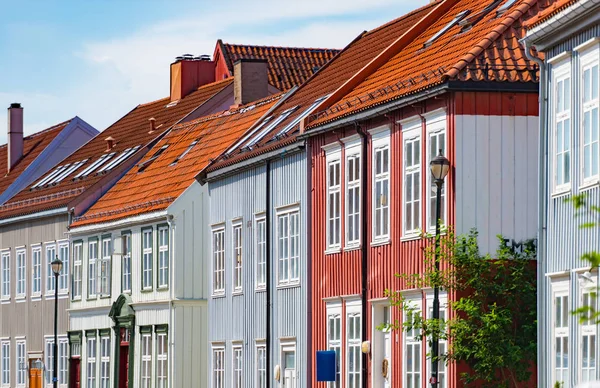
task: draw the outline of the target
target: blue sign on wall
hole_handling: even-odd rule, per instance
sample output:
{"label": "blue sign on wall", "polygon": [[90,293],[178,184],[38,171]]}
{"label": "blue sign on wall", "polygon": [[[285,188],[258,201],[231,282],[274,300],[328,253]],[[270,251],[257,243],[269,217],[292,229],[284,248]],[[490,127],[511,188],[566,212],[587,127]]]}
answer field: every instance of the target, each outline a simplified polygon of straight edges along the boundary
{"label": "blue sign on wall", "polygon": [[334,382],[336,379],[336,351],[316,351],[316,366],[317,382]]}

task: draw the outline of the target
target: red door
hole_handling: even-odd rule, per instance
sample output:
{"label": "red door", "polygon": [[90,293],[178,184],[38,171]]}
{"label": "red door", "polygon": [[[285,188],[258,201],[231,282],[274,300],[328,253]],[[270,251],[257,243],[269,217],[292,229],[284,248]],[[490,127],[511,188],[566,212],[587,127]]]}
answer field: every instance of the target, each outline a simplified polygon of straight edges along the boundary
{"label": "red door", "polygon": [[129,359],[129,344],[130,336],[129,330],[121,327],[121,339],[120,343],[119,364],[119,377],[118,388],[128,388],[128,381]]}
{"label": "red door", "polygon": [[70,361],[70,387],[73,388],[80,388],[80,373],[81,375],[80,369],[81,365],[79,364],[81,363],[79,358],[72,358]]}

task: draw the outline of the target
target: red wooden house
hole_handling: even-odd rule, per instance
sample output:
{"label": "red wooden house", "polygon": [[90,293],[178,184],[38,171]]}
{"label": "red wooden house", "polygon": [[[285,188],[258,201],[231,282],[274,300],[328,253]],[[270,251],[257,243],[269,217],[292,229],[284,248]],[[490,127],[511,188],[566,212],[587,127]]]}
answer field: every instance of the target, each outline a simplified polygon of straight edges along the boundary
{"label": "red wooden house", "polygon": [[[412,333],[379,331],[375,328],[381,323],[404,319],[400,311],[390,307],[385,290],[401,291],[423,314],[431,314],[433,291],[429,289],[412,289],[394,274],[421,273],[424,269],[422,230],[431,231],[435,228],[435,194],[430,177],[429,161],[441,150],[451,162],[451,168],[444,185],[442,221],[462,233],[477,227],[480,237],[480,250],[493,253],[497,248],[496,235],[501,234],[517,242],[535,237],[537,224],[538,70],[519,42],[525,32],[521,24],[548,4],[532,0],[469,1],[443,0],[428,6],[418,21],[408,15],[386,24],[361,36],[358,41],[374,36],[391,41],[386,48],[373,54],[369,63],[357,72],[315,109],[316,113],[302,122],[302,128],[312,160],[309,182],[312,187],[311,226],[312,377],[314,386],[326,386],[316,382],[315,350],[333,349],[339,353],[337,387],[392,387],[423,388],[429,385],[430,366],[426,356],[430,347]],[[440,387],[462,387],[456,365],[440,365]],[[451,314],[444,307],[450,295],[442,294],[442,314]],[[364,341],[370,341],[370,351],[364,356],[361,346]]]}

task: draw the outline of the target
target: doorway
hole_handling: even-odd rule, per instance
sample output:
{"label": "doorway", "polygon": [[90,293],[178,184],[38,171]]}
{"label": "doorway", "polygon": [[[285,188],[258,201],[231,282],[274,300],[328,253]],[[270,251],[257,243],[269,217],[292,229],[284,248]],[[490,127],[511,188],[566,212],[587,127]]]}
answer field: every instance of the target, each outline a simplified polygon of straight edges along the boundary
{"label": "doorway", "polygon": [[29,388],[42,388],[43,384],[43,370],[44,366],[42,361],[39,357],[38,359],[29,359]]}
{"label": "doorway", "polygon": [[71,388],[80,388],[80,382],[81,370],[80,372],[81,365],[81,361],[79,357],[75,357],[70,359],[70,371],[69,369],[70,375],[69,380]]}
{"label": "doorway", "polygon": [[377,329],[378,327],[391,324],[391,310],[389,302],[386,300],[382,302],[373,304],[373,317],[372,328],[373,350],[372,366],[373,370],[372,379],[372,386],[375,388],[392,388],[392,331],[388,328]]}
{"label": "doorway", "polygon": [[282,345],[282,360],[283,380],[283,388],[297,388],[296,360],[296,353],[295,344],[289,344],[287,345]]}
{"label": "doorway", "polygon": [[120,335],[119,358],[119,375],[118,388],[128,388],[129,364],[129,353],[130,337],[130,333],[129,329],[125,328],[120,328]]}

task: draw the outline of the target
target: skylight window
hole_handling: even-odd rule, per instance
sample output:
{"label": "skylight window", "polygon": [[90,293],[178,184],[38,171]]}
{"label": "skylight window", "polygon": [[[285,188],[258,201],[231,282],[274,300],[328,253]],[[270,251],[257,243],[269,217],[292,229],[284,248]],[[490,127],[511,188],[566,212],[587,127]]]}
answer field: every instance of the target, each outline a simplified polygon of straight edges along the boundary
{"label": "skylight window", "polygon": [[186,149],[183,153],[176,158],[171,164],[172,165],[176,164],[177,162],[183,158],[186,154],[190,152],[190,151],[198,142],[198,140],[194,140]]}
{"label": "skylight window", "polygon": [[117,153],[112,153],[108,154],[104,154],[98,159],[74,177],[73,179],[83,178],[87,176],[97,169],[98,168],[104,163],[115,155]]}
{"label": "skylight window", "polygon": [[280,136],[290,131],[297,125],[317,107],[321,102],[325,100],[328,96],[323,96],[314,101],[301,115],[299,115],[290,123],[274,136],[273,139],[275,139]]}
{"label": "skylight window", "polygon": [[238,146],[242,144],[246,141],[253,135],[262,128],[268,123],[269,123],[272,118],[272,116],[270,116],[265,119],[257,126],[240,140],[231,147],[229,149],[226,153],[226,155],[230,155]]}
{"label": "skylight window", "polygon": [[46,184],[53,184],[58,183],[75,171],[85,163],[89,159],[85,159],[85,160],[77,162],[72,164],[67,168],[63,169],[63,171],[55,177],[47,182]]}
{"label": "skylight window", "polygon": [[138,146],[130,148],[124,150],[118,157],[114,159],[109,163],[105,165],[100,169],[98,170],[97,174],[99,174],[110,170],[116,167],[124,161],[130,156],[137,151],[140,147],[141,146]]}
{"label": "skylight window", "polygon": [[497,11],[497,15],[499,15],[503,13],[513,5],[517,0],[507,0]]}
{"label": "skylight window", "polygon": [[245,147],[251,147],[256,144],[273,129],[283,121],[288,118],[290,114],[294,112],[298,107],[296,106],[285,111],[271,123],[267,126],[250,141]]}
{"label": "skylight window", "polygon": [[54,178],[62,172],[63,172],[65,168],[68,168],[69,164],[65,165],[63,165],[58,167],[51,173],[44,178],[43,178],[34,185],[33,184],[32,189],[40,187],[44,185],[52,179]]}
{"label": "skylight window", "polygon": [[431,46],[433,42],[457,24],[471,12],[470,10],[465,10],[456,15],[454,19],[451,21],[439,31],[423,44],[425,48]]}
{"label": "skylight window", "polygon": [[159,150],[157,150],[153,156],[144,162],[140,164],[139,165],[138,172],[142,172],[151,164],[168,148],[168,144],[162,146]]}

